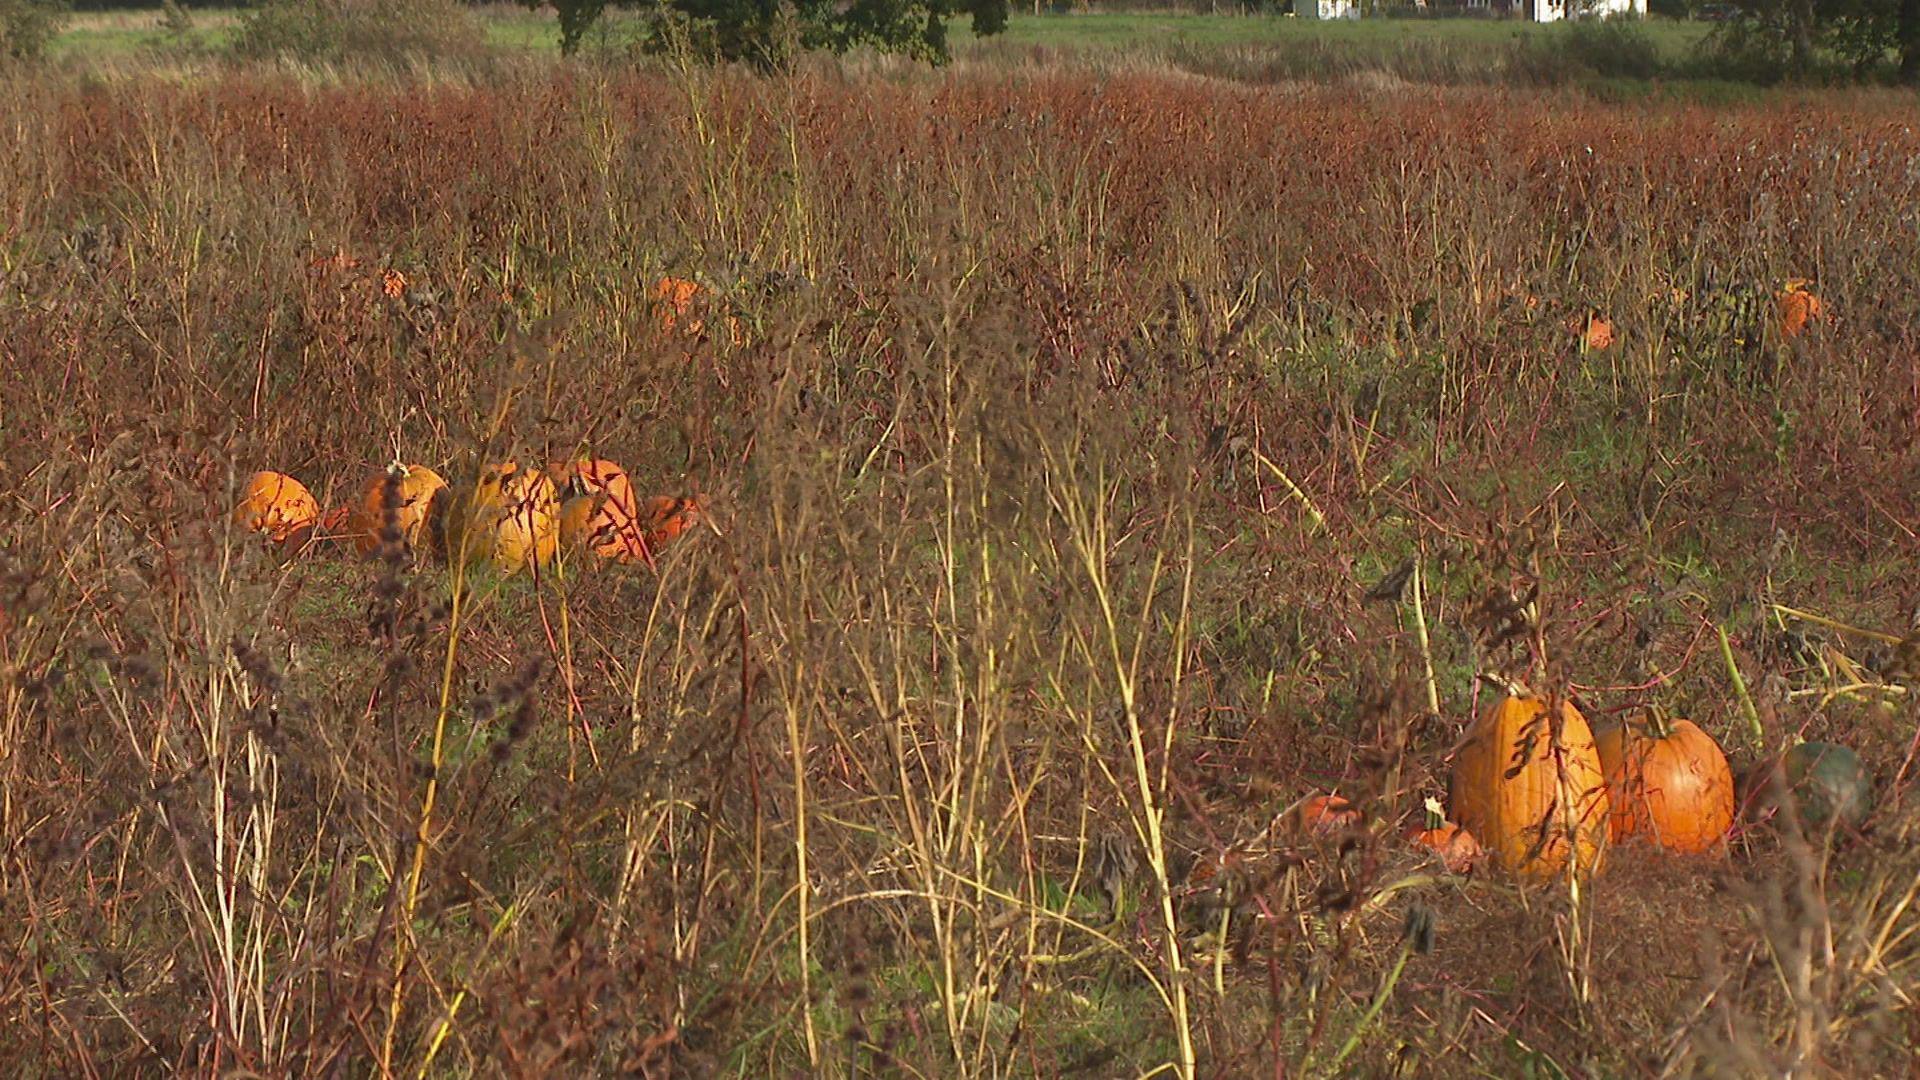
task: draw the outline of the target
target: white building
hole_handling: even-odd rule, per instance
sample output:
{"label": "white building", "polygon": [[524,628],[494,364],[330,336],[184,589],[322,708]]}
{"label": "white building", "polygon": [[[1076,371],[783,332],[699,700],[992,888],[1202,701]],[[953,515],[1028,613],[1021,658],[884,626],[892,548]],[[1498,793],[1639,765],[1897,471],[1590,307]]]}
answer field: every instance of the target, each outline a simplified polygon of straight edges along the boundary
{"label": "white building", "polygon": [[[1454,0],[1469,9],[1495,9],[1534,22],[1547,23],[1561,21],[1569,17],[1570,8],[1574,18],[1607,18],[1617,16],[1646,16],[1648,0]],[[1293,0],[1293,13],[1297,18],[1315,20],[1358,19],[1362,17],[1361,0]],[[1425,3],[1415,0],[1417,6],[1426,7]]]}
{"label": "white building", "polygon": [[1646,0],[1522,0],[1522,13],[1527,20],[1544,23],[1561,21],[1569,16],[1569,3],[1576,18],[1608,18],[1616,16],[1645,16],[1647,12]]}
{"label": "white building", "polygon": [[1317,20],[1358,19],[1362,16],[1359,0],[1294,0],[1293,12],[1297,18]]}

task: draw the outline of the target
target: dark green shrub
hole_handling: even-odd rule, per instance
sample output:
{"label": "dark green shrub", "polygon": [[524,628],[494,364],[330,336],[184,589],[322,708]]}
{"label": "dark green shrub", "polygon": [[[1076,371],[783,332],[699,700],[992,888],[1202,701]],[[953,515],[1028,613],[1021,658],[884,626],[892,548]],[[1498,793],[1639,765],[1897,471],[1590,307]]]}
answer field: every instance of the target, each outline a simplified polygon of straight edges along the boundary
{"label": "dark green shrub", "polygon": [[1546,85],[1583,77],[1650,79],[1663,73],[1656,42],[1636,20],[1614,18],[1575,20],[1517,40],[1509,57],[1508,74],[1513,81]]}
{"label": "dark green shrub", "polygon": [[485,50],[484,33],[463,6],[449,0],[269,0],[242,18],[228,47],[236,56],[253,59],[276,58],[323,62],[366,60],[388,63],[424,57],[476,57]]}
{"label": "dark green shrub", "polygon": [[0,0],[0,58],[15,61],[35,60],[42,56],[47,46],[64,26],[70,8],[66,0]]}
{"label": "dark green shrub", "polygon": [[[984,36],[1004,30],[1009,10],[1008,0],[665,0],[657,8],[646,45],[648,51],[690,54],[704,61],[745,62],[764,69],[786,66],[800,51],[826,50],[838,53],[859,47],[902,54],[940,64],[950,58],[946,29],[947,20],[970,15],[974,33]],[[572,53],[606,7],[606,0],[520,0],[530,8],[554,7],[559,17],[562,51]]]}

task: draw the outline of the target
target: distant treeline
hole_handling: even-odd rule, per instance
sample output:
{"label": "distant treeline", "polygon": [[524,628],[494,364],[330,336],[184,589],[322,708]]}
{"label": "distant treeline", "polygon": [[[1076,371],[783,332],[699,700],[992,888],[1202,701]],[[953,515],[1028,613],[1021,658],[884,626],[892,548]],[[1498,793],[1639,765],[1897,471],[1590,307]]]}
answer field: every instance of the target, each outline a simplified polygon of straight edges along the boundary
{"label": "distant treeline", "polygon": [[[96,12],[142,10],[161,10],[165,5],[164,0],[70,0],[72,10],[79,12]],[[180,6],[194,10],[231,10],[252,7],[257,5],[247,0],[179,0]],[[473,6],[486,6],[498,0],[462,0]]]}
{"label": "distant treeline", "polygon": [[[78,12],[92,12],[138,10],[158,10],[164,7],[164,0],[71,0],[71,8]],[[233,9],[251,6],[241,0],[180,0],[181,6],[192,9]]]}

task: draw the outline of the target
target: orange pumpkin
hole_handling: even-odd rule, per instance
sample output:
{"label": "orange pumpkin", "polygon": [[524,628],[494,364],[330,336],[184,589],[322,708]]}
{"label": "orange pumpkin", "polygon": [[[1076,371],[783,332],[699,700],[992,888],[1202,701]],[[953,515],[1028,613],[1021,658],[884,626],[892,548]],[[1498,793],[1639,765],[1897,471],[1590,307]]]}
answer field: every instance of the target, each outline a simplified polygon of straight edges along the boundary
{"label": "orange pumpkin", "polygon": [[1440,801],[1430,797],[1425,800],[1424,827],[1414,830],[1410,838],[1416,846],[1424,848],[1438,856],[1449,873],[1466,874],[1484,857],[1484,852],[1478,842],[1469,831],[1446,819]]}
{"label": "orange pumpkin", "polygon": [[1578,873],[1587,874],[1599,869],[1606,838],[1608,807],[1605,781],[1594,740],[1586,721],[1569,701],[1554,707],[1535,695],[1511,694],[1491,706],[1468,731],[1455,756],[1452,784],[1452,805],[1456,820],[1483,844],[1501,868],[1524,880],[1545,881],[1562,873],[1571,858]]}
{"label": "orange pumpkin", "polygon": [[1346,798],[1336,795],[1316,795],[1306,800],[1296,812],[1296,820],[1301,831],[1317,835],[1328,835],[1363,823],[1363,814]]}
{"label": "orange pumpkin", "polygon": [[251,476],[233,513],[233,521],[238,527],[263,534],[274,543],[284,543],[313,528],[320,516],[318,503],[307,488],[295,478],[278,472],[260,471]]}
{"label": "orange pumpkin", "polygon": [[459,506],[448,534],[450,557],[462,562],[484,560],[508,575],[526,566],[543,567],[550,563],[559,545],[557,492],[552,482],[538,470],[521,470],[515,462],[487,465],[465,503]]}
{"label": "orange pumpkin", "polygon": [[393,518],[402,542],[410,552],[429,550],[434,544],[431,527],[446,498],[447,484],[439,474],[428,467],[395,462],[368,482],[347,520],[347,530],[358,553],[364,556],[379,550],[388,510],[387,499],[390,483],[394,494]]}
{"label": "orange pumpkin", "polygon": [[1810,283],[1805,279],[1791,279],[1775,297],[1775,316],[1777,328],[1783,339],[1791,340],[1806,331],[1811,324],[1820,320],[1822,313],[1822,301],[1809,287]]}
{"label": "orange pumpkin", "polygon": [[324,540],[336,540],[345,535],[354,509],[348,505],[339,505],[323,514],[319,522],[319,529]]}
{"label": "orange pumpkin", "polygon": [[1597,312],[1591,312],[1582,320],[1576,320],[1574,328],[1579,335],[1584,349],[1592,351],[1603,351],[1611,347],[1615,342],[1616,338],[1614,326],[1608,318]]}
{"label": "orange pumpkin", "polygon": [[1632,837],[1645,837],[1663,849],[1688,854],[1707,853],[1720,845],[1732,823],[1735,810],[1735,785],[1724,753],[1712,738],[1687,719],[1669,720],[1656,708],[1642,725],[1619,724],[1601,731],[1596,740],[1608,790],[1610,838],[1616,842]]}
{"label": "orange pumpkin", "polygon": [[628,475],[614,462],[598,459],[585,459],[573,462],[550,464],[548,470],[561,501],[559,524],[560,546],[567,551],[582,546],[601,557],[624,562],[637,558],[645,537],[639,527],[635,497]]}
{"label": "orange pumpkin", "polygon": [[655,299],[662,329],[669,334],[681,329],[690,336],[697,336],[703,329],[702,320],[692,317],[695,303],[705,290],[698,283],[685,279],[667,276],[661,278],[655,287]]}
{"label": "orange pumpkin", "polygon": [[656,496],[648,499],[639,507],[638,522],[649,550],[655,552],[703,520],[705,515],[705,502],[700,496],[686,497]]}
{"label": "orange pumpkin", "polygon": [[[670,334],[679,331],[690,337],[699,337],[705,330],[705,322],[696,312],[696,308],[711,305],[713,293],[694,281],[668,276],[660,279],[656,286],[654,298],[662,330]],[[729,338],[735,346],[744,344],[746,339],[745,328],[735,316],[727,315],[726,322]]]}

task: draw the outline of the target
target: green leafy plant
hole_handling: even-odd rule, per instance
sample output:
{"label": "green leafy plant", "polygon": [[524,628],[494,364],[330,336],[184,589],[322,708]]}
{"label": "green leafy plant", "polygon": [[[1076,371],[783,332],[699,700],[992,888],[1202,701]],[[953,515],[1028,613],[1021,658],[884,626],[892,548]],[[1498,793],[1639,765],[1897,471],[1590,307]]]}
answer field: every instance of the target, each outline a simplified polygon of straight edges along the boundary
{"label": "green leafy plant", "polygon": [[15,61],[26,61],[40,58],[52,40],[64,27],[70,7],[66,0],[0,0],[0,57]]}

